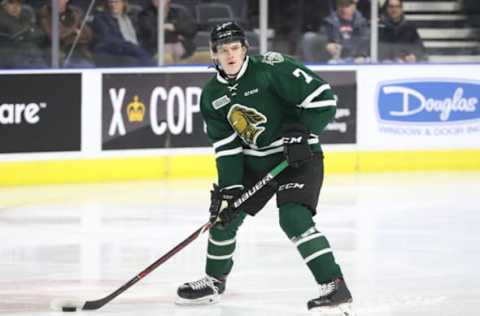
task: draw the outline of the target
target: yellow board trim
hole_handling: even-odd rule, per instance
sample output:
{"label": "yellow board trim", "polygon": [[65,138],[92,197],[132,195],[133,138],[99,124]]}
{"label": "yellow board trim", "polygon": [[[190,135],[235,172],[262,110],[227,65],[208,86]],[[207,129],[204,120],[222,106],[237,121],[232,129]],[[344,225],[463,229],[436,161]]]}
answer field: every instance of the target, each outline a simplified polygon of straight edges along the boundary
{"label": "yellow board trim", "polygon": [[409,171],[427,171],[442,170],[447,171],[480,170],[480,149],[478,150],[449,150],[427,151],[394,151],[372,152],[362,152],[358,153],[358,171],[363,172],[386,172]]}
{"label": "yellow board trim", "polygon": [[[91,159],[43,161],[0,162],[0,186],[48,184],[78,183],[129,180],[171,179],[206,178],[215,178],[216,171],[214,157],[210,155],[192,155],[188,156],[169,156],[130,158]],[[401,151],[329,152],[325,153],[326,173],[377,172],[391,172],[425,170],[480,170],[480,150],[473,150],[411,151]]]}
{"label": "yellow board trim", "polygon": [[215,175],[215,162],[213,156],[203,155],[205,156],[169,156],[130,158],[93,159],[15,162],[0,163],[0,186],[17,185],[50,184],[77,183],[110,181],[131,180],[143,180],[177,178],[194,178],[209,177]]}

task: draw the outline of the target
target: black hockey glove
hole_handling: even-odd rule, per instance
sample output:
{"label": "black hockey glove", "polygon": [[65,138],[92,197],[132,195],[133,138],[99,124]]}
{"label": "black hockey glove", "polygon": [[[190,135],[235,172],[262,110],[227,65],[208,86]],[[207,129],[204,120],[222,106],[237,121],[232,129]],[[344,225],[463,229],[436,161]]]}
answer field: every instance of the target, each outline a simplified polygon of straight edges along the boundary
{"label": "black hockey glove", "polygon": [[224,227],[234,219],[238,215],[239,211],[233,207],[233,202],[240,196],[242,191],[240,188],[226,189],[220,189],[215,183],[213,186],[213,190],[211,190],[211,202],[209,210],[210,212],[210,222],[215,225],[219,225],[220,228]]}
{"label": "black hockey glove", "polygon": [[293,124],[291,125],[287,125],[284,129],[283,140],[284,138],[284,154],[290,166],[297,168],[301,166],[304,162],[311,159],[313,155],[308,140],[310,134],[308,130],[303,126],[299,124]]}

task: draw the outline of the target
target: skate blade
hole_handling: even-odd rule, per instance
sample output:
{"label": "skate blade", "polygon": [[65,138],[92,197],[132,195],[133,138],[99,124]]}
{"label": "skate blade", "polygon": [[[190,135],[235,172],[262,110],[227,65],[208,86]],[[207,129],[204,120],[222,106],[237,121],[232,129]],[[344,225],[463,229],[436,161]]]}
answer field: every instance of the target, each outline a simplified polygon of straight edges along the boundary
{"label": "skate blade", "polygon": [[319,307],[311,309],[312,313],[312,315],[323,316],[355,316],[355,314],[354,314],[350,303],[343,303],[345,304],[341,304],[334,307]]}
{"label": "skate blade", "polygon": [[205,305],[209,305],[218,303],[221,297],[221,295],[212,295],[203,298],[195,299],[188,299],[182,298],[177,296],[175,303],[177,305],[186,306]]}

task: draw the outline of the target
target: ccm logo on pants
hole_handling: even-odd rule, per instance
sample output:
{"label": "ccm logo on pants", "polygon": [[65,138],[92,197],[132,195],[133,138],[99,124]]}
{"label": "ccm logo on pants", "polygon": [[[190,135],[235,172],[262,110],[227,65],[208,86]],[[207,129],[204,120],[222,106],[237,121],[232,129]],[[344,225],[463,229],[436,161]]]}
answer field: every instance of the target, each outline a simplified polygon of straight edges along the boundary
{"label": "ccm logo on pants", "polygon": [[292,189],[303,189],[304,185],[305,184],[293,183],[288,183],[280,186],[279,187],[278,191],[280,191]]}

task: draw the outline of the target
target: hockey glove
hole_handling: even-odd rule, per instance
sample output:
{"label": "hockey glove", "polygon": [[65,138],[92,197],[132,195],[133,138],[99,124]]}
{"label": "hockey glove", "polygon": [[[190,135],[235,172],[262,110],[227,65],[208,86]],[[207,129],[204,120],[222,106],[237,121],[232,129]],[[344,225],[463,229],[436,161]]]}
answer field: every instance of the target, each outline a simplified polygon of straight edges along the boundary
{"label": "hockey glove", "polygon": [[287,125],[284,131],[283,137],[284,143],[284,154],[290,166],[297,168],[301,166],[305,162],[311,159],[313,155],[310,147],[308,143],[308,139],[310,134],[308,130],[303,126],[298,124]]}
{"label": "hockey glove", "polygon": [[233,207],[233,202],[240,196],[242,191],[240,188],[226,189],[220,189],[215,183],[213,186],[213,190],[211,190],[211,202],[209,210],[210,212],[210,222],[215,225],[219,225],[220,228],[225,227],[229,223],[238,215],[239,211]]}

